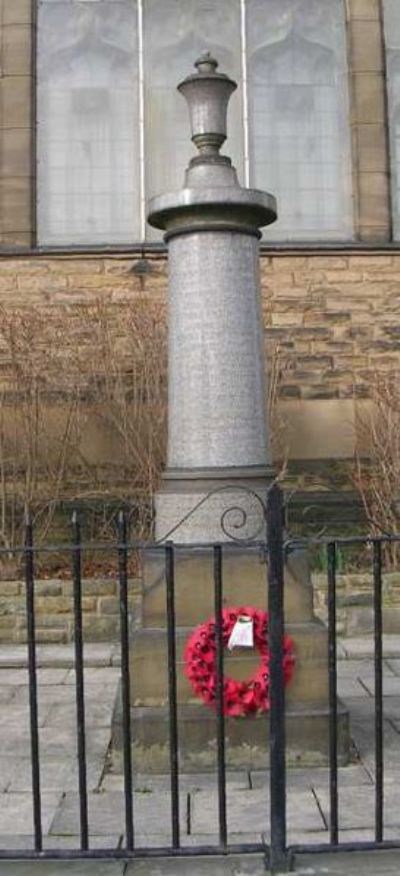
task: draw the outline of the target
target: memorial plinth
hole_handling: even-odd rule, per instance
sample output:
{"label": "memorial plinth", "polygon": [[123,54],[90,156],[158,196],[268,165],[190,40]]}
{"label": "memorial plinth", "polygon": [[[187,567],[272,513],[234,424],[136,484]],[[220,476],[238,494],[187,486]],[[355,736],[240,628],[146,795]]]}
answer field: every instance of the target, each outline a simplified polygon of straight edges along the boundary
{"label": "memorial plinth", "polygon": [[[227,104],[236,84],[217,70],[217,62],[207,54],[196,62],[197,71],[178,86],[189,105],[193,141],[199,152],[188,166],[183,190],[157,197],[150,203],[149,222],[164,231],[169,253],[169,386],[167,467],[156,500],[156,540],[175,542],[175,591],[180,760],[181,769],[212,768],[215,764],[216,732],[215,714],[194,696],[185,677],[182,652],[191,630],[214,614],[214,583],[211,543],[224,543],[223,582],[224,604],[268,609],[265,549],[238,546],[237,539],[265,539],[265,506],[267,490],[273,479],[265,402],[266,396],[263,334],[260,303],[259,252],[260,228],[276,220],[276,202],[271,194],[242,188],[229,159],[218,152],[226,137]],[[296,764],[325,764],[329,759],[327,643],[326,628],[313,616],[312,587],[305,557],[300,553],[289,556],[285,569],[285,628],[294,641],[296,660],[294,677],[287,690],[287,759]],[[169,770],[167,650],[165,605],[166,583],[163,552],[156,548],[145,555],[141,628],[134,631],[130,657],[133,749],[137,770]],[[268,749],[268,721],[264,714],[255,717],[226,719],[226,755],[228,767],[265,768]],[[225,673],[242,678],[251,673],[255,658],[237,650],[226,662]],[[345,763],[348,751],[348,718],[340,707],[338,717],[339,762]],[[114,752],[122,746],[120,705],[114,717]]]}

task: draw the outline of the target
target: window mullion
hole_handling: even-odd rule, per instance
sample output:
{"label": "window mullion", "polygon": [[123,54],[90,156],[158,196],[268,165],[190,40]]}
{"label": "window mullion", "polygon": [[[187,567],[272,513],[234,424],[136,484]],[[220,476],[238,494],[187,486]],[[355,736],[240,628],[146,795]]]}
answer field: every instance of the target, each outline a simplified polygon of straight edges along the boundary
{"label": "window mullion", "polygon": [[248,187],[250,183],[249,148],[249,129],[248,106],[248,90],[247,67],[247,49],[246,26],[246,0],[240,0],[241,8],[241,58],[242,80],[243,121],[243,142],[244,184]]}
{"label": "window mullion", "polygon": [[143,0],[137,0],[138,28],[139,91],[139,140],[140,182],[140,233],[141,241],[144,242],[146,234],[146,192],[145,169],[145,152],[144,111],[144,67],[143,44]]}

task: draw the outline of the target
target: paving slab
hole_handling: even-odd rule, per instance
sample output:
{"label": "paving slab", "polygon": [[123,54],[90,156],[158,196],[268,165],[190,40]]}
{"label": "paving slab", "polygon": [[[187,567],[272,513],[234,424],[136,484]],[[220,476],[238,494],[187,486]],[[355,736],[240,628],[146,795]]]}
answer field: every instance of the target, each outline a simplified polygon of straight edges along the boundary
{"label": "paving slab", "polygon": [[338,876],[385,876],[399,876],[399,851],[378,851],[362,853],[342,853],[296,856],[296,865],[295,872],[300,876]]}
{"label": "paving slab", "polygon": [[259,855],[216,857],[209,858],[201,857],[194,859],[181,859],[154,861],[140,861],[128,864],[126,871],[126,876],[265,876],[265,865],[263,856]]}
{"label": "paving slab", "polygon": [[14,699],[16,692],[17,688],[15,686],[7,685],[6,686],[2,685],[0,688],[0,707],[8,704]]}
{"label": "paving slab", "polygon": [[[400,676],[385,676],[383,679],[383,696],[385,697],[400,696]],[[369,676],[364,676],[362,679],[362,683],[370,694],[372,696],[374,696],[375,688],[375,682],[373,677]]]}
{"label": "paving slab", "polygon": [[[75,755],[77,746],[76,737],[76,731],[75,727],[68,728],[64,727],[57,728],[57,733],[52,727],[44,726],[40,732],[40,743],[41,751],[44,757],[56,759],[64,759]],[[99,755],[105,757],[108,749],[110,738],[110,732],[108,727],[94,727],[88,726],[86,732],[86,749],[88,758],[97,758]]]}
{"label": "paving slab", "polygon": [[[238,832],[262,832],[267,830],[269,814],[269,795],[267,789],[256,789],[248,791],[233,791],[228,794],[227,807],[228,830]],[[312,791],[298,790],[289,795],[287,810],[289,830],[299,829],[307,831],[315,831],[327,829],[323,819],[314,795]],[[198,792],[190,796],[191,805],[190,830],[191,834],[210,833],[215,830],[218,823],[218,795],[214,792]]]}
{"label": "paving slab", "polygon": [[[30,715],[29,710],[26,705],[14,702],[11,700],[8,704],[8,709],[0,709],[0,728],[4,727],[9,728],[20,727],[24,726],[29,727]],[[51,708],[49,704],[39,703],[38,714],[38,724],[40,728],[47,722]],[[12,735],[13,730],[11,730]]]}
{"label": "paving slab", "polygon": [[[179,775],[179,789],[187,793],[203,790],[216,790],[218,786],[217,774],[185,774]],[[137,774],[133,778],[133,790],[145,792],[163,791],[170,792],[170,779],[167,775]],[[244,790],[250,788],[249,774],[245,772],[228,771],[226,775],[226,784],[228,789]],[[105,772],[101,782],[101,790],[120,791],[124,791],[124,775]]]}
{"label": "paving slab", "polygon": [[[32,795],[21,793],[7,793],[0,794],[0,822],[2,835],[20,833],[32,833],[33,818]],[[44,833],[48,833],[56,811],[61,799],[61,793],[51,792],[43,792],[41,796],[42,828]]]}
{"label": "paving slab", "polygon": [[[59,727],[56,733],[53,727],[43,726],[40,730],[39,735],[41,756],[44,758],[65,760],[75,755],[77,746],[75,728]],[[14,725],[11,734],[7,726],[2,725],[0,729],[0,750],[3,755],[11,755],[15,757],[25,758],[30,756],[30,731],[28,727]],[[88,727],[86,734],[86,744],[88,757],[95,758],[99,756],[105,757],[108,749],[110,734],[108,727]]]}
{"label": "paving slab", "polygon": [[[37,648],[37,662],[38,666],[56,666],[72,668],[75,663],[75,648],[73,643],[66,645],[54,646],[39,645]],[[108,643],[86,643],[84,646],[84,665],[94,667],[106,667],[112,665],[112,659],[115,654],[115,646]],[[1,653],[0,655],[0,666],[1,664]]]}
{"label": "paving slab", "polygon": [[394,658],[389,659],[391,660],[386,661],[386,662],[390,669],[396,676],[400,676],[400,659]]}
{"label": "paving slab", "polygon": [[[167,840],[170,836],[171,816],[171,807],[170,794],[159,792],[155,794],[141,793],[134,793],[133,798],[134,820],[137,831],[144,834],[151,833],[164,834]],[[116,792],[88,793],[89,831],[91,835],[101,835],[105,833],[119,833],[124,827],[125,821],[124,794]],[[70,835],[79,833],[79,795],[68,791],[60,803],[52,823],[50,833],[54,835]],[[180,801],[180,818],[182,832],[186,833],[187,805],[186,796],[182,795]]]}
{"label": "paving slab", "polygon": [[[39,703],[64,703],[75,702],[76,692],[75,685],[71,684],[52,685],[44,686],[38,688],[38,699]],[[103,702],[109,702],[114,700],[116,693],[116,684],[112,682],[108,684],[92,684],[85,683],[85,702],[87,703],[91,700],[95,700]],[[13,701],[27,705],[29,704],[29,692],[28,687],[24,685],[12,689],[15,691]]]}
{"label": "paving slab", "polygon": [[124,876],[125,870],[125,864],[121,861],[108,862],[94,861],[40,861],[8,862],[2,861],[0,865],[1,869],[1,876]]}
{"label": "paving slab", "polygon": [[[81,846],[81,839],[80,834],[66,836],[48,835],[43,838],[43,847],[47,850],[58,849],[79,850]],[[89,835],[89,849],[120,849],[123,841],[123,833],[118,833],[110,834],[104,833],[100,835],[94,834]]]}
{"label": "paving slab", "polygon": [[[43,723],[47,726],[56,728],[60,727],[69,728],[76,728],[76,716],[75,701],[68,703],[58,703],[48,704],[45,715],[42,719]],[[106,727],[110,728],[114,704],[111,699],[105,702],[100,699],[86,701],[85,718],[86,727]]]}
{"label": "paving slab", "polygon": [[[323,786],[329,782],[329,777],[330,773],[328,767],[318,767],[310,769],[302,768],[288,768],[286,775],[288,792],[293,788],[309,788]],[[358,786],[372,783],[372,779],[370,773],[361,765],[351,765],[338,768],[338,781],[340,785],[344,787],[351,786]],[[266,769],[265,771],[252,771],[250,775],[251,788],[269,788],[270,774]]]}
{"label": "paving slab", "polygon": [[[0,793],[7,789],[11,781],[17,767],[19,760],[9,756],[0,755]],[[1,831],[1,823],[0,825],[0,833]],[[29,762],[30,765],[30,759]]]}
{"label": "paving slab", "polygon": [[[375,786],[365,786],[361,788],[353,788],[339,789],[339,827],[344,829],[373,828],[375,823]],[[385,788],[384,799],[384,826],[397,830],[400,837],[400,789],[396,786],[390,785]],[[321,809],[328,824],[329,822],[329,793],[327,789],[318,789],[316,793]]]}
{"label": "paving slab", "polygon": [[[86,684],[109,684],[118,681],[121,675],[119,667],[114,666],[100,667],[95,667],[91,666],[84,669],[84,680]],[[76,685],[76,674],[74,669],[69,669],[66,673],[64,680],[65,685]]]}
{"label": "paving slab", "polygon": [[[356,678],[362,676],[363,674],[370,675],[374,673],[374,664],[372,659],[368,657],[361,659],[343,659],[337,661],[337,674],[338,678],[347,678],[345,677]],[[390,674],[394,674],[388,670],[387,670]]]}
{"label": "paving slab", "polygon": [[14,668],[27,665],[27,645],[13,645],[0,645],[0,667],[14,667]]}
{"label": "paving slab", "polygon": [[[365,720],[374,721],[375,700],[373,697],[365,699],[355,698],[350,697],[345,699],[345,703],[350,713],[351,720]],[[387,696],[384,700],[383,707],[384,717],[389,720],[400,720],[400,696]]]}
{"label": "paving slab", "polygon": [[[372,637],[359,636],[340,640],[340,644],[343,651],[347,658],[356,658],[373,657],[374,651],[374,643]],[[383,658],[400,657],[400,635],[383,634],[382,638]]]}
{"label": "paving slab", "polygon": [[[38,685],[56,685],[61,684],[66,680],[68,673],[72,671],[65,668],[44,668],[37,671],[37,681]],[[20,685],[24,686],[28,686],[29,680],[27,669],[21,668],[12,669],[3,667],[0,670],[0,686]]]}
{"label": "paving slab", "polygon": [[[71,790],[78,790],[78,774],[76,757],[61,760],[57,759],[48,759],[41,757],[40,762],[40,782],[42,791],[56,791],[63,792]],[[32,775],[30,757],[20,759],[13,759],[9,767],[7,790],[30,793],[32,788]],[[94,760],[89,758],[86,765],[88,790],[97,790],[100,783],[104,767],[104,760],[102,756]]]}
{"label": "paving slab", "polygon": [[357,698],[364,698],[371,697],[371,692],[366,687],[361,680],[357,678],[344,677],[342,678],[338,678],[337,685],[337,690],[338,694],[342,699],[346,699],[348,697]]}
{"label": "paving slab", "polygon": [[6,725],[0,726],[0,749],[2,756],[25,757],[29,757],[31,749],[30,746],[30,733],[29,728],[25,723],[22,726],[14,725],[12,735]]}
{"label": "paving slab", "polygon": [[[16,852],[20,850],[34,850],[34,838],[33,834],[22,834],[6,835],[0,834],[0,851]],[[81,842],[79,834],[68,836],[43,836],[43,848],[46,850],[58,849],[79,850]],[[112,835],[90,836],[90,849],[115,849],[120,848],[122,841],[122,834],[116,834]],[[0,872],[2,875],[2,863],[0,863]]]}
{"label": "paving slab", "polygon": [[[373,721],[368,721],[362,718],[356,718],[352,716],[351,725],[351,736],[359,756],[368,770],[370,770],[374,763],[375,749],[375,733]],[[383,724],[384,746],[384,759],[386,767],[398,767],[400,762],[400,730],[398,733],[393,723],[388,720],[384,720]]]}

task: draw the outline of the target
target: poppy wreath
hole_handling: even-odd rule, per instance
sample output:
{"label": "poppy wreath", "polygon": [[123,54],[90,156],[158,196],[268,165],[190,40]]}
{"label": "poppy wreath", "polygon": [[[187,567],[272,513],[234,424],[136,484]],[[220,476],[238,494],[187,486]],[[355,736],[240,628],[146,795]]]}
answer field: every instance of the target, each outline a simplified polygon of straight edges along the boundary
{"label": "poppy wreath", "polygon": [[[269,690],[270,673],[269,669],[270,657],[268,642],[268,613],[252,607],[242,606],[222,609],[222,635],[223,647],[227,646],[230,636],[239,616],[247,616],[253,620],[253,637],[254,645],[261,657],[260,663],[253,675],[243,682],[224,675],[223,694],[223,711],[226,716],[246,716],[268,711],[270,707]],[[217,675],[216,666],[216,650],[215,617],[199,625],[188,638],[184,652],[185,673],[196,695],[212,708],[216,708]],[[283,648],[283,667],[285,684],[289,683],[293,675],[295,662],[292,639],[284,635]]]}

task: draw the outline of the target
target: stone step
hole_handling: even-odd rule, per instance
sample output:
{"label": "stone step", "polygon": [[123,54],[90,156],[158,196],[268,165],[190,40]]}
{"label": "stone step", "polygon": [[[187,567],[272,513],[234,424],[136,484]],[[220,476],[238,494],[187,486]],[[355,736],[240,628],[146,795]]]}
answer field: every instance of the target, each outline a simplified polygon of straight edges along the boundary
{"label": "stone step", "polygon": [[[302,766],[326,766],[329,762],[329,710],[323,707],[310,709],[288,705],[286,712],[286,759],[288,764]],[[188,772],[196,770],[214,770],[216,766],[217,739],[216,734],[216,714],[201,703],[181,706],[178,711],[179,761],[181,771]],[[133,763],[140,766],[140,770],[151,773],[169,772],[170,766],[169,735],[169,714],[167,705],[160,707],[136,708],[131,709],[132,752]],[[257,717],[241,718],[226,717],[225,722],[226,750],[226,765],[228,769],[264,769],[268,767],[269,757],[269,717],[265,714]],[[122,771],[122,756],[123,744],[121,699],[119,695],[116,705],[112,727],[112,755],[113,769]],[[349,723],[347,711],[339,703],[338,716],[338,758],[340,766],[348,763],[349,742]]]}

